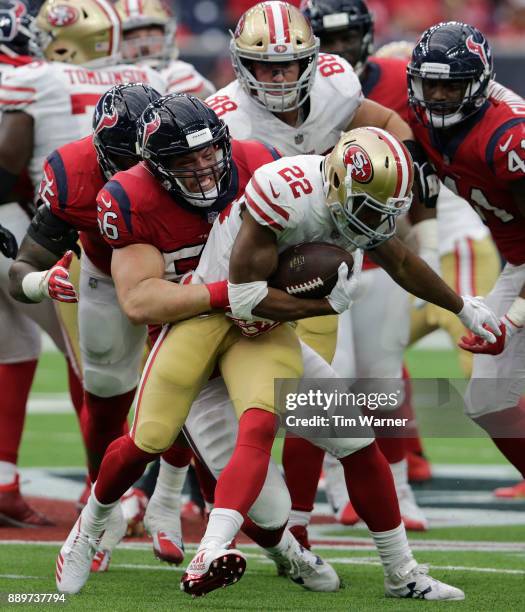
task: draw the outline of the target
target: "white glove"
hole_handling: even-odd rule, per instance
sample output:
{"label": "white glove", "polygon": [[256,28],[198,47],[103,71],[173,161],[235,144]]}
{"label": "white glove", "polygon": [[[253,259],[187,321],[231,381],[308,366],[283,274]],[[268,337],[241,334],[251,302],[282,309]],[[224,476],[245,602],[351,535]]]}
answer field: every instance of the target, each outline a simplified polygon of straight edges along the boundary
{"label": "white glove", "polygon": [[336,313],[340,314],[348,309],[354,300],[358,290],[362,260],[362,252],[358,249],[354,254],[354,270],[349,277],[348,265],[345,262],[341,263],[338,269],[338,281],[327,298],[331,306]]}
{"label": "white glove", "polygon": [[41,302],[44,298],[48,297],[56,301],[68,303],[74,303],[78,302],[78,297],[74,285],[70,282],[69,269],[74,255],[72,251],[67,251],[61,259],[50,269],[40,272],[30,272],[22,279],[22,289],[25,295],[31,300],[36,303]]}
{"label": "white glove", "polygon": [[[468,296],[462,296],[464,304],[462,309],[457,315],[465,326],[475,334],[481,337],[491,344],[496,343],[496,336],[501,336],[500,323],[498,318],[486,304],[481,296],[474,297]],[[489,331],[485,326],[490,327],[494,332]]]}

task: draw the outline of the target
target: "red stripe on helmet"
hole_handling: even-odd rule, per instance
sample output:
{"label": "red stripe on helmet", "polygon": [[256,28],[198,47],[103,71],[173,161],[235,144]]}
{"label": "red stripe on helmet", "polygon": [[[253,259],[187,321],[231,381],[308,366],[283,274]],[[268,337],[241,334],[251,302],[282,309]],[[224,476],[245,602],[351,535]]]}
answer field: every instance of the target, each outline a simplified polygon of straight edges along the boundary
{"label": "red stripe on helmet", "polygon": [[276,43],[276,36],[275,23],[272,10],[272,6],[269,4],[265,4],[264,7],[267,19],[268,20],[270,43]]}

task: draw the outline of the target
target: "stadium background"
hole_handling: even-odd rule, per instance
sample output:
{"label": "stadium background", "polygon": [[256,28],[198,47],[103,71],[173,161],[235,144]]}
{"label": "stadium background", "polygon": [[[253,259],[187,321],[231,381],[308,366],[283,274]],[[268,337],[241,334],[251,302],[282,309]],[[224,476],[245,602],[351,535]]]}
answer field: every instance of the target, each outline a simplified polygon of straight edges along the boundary
{"label": "stadium background", "polygon": [[[497,500],[490,494],[494,487],[515,483],[517,476],[488,439],[481,437],[467,440],[434,438],[425,440],[425,448],[434,466],[434,480],[415,487],[417,499],[430,518],[431,531],[410,536],[420,559],[431,564],[433,575],[464,588],[468,599],[459,605],[464,610],[496,610],[523,609],[523,589],[525,550],[525,500]],[[100,606],[114,610],[147,609],[154,604],[156,610],[170,609],[253,610],[307,610],[324,606],[336,610],[362,610],[405,609],[405,603],[383,601],[377,557],[362,526],[347,528],[332,523],[321,485],[311,538],[317,551],[336,566],[347,586],[341,593],[328,595],[308,593],[275,577],[274,570],[256,549],[247,547],[250,571],[235,589],[213,594],[204,601],[190,602],[177,593],[180,569],[164,567],[153,560],[148,541],[129,541],[115,553],[110,572],[90,582],[83,593],[68,605],[73,609],[94,609]],[[58,528],[39,530],[0,529],[0,592],[54,592],[53,561],[57,549],[74,519],[73,503],[83,487],[84,457],[76,420],[69,404],[63,360],[46,341],[32,394],[20,458],[23,492],[34,498],[34,504],[57,521]],[[525,66],[525,0],[451,0],[447,2],[427,0],[416,8],[413,0],[369,0],[376,19],[376,48],[386,42],[403,39],[414,40],[426,27],[441,20],[453,19],[471,22],[487,34],[495,50],[497,79],[525,96],[524,70]],[[233,77],[228,50],[228,28],[233,28],[240,14],[255,2],[247,0],[175,0],[174,6],[179,26],[177,39],[181,58],[191,62],[220,88]],[[406,358],[413,377],[461,377],[457,357],[445,337],[438,332],[409,351]],[[203,527],[197,520],[194,525],[184,524],[189,556]],[[277,440],[274,455],[279,461],[281,440]],[[103,581],[104,588],[97,589],[97,581]],[[420,603],[405,602],[409,608]]]}

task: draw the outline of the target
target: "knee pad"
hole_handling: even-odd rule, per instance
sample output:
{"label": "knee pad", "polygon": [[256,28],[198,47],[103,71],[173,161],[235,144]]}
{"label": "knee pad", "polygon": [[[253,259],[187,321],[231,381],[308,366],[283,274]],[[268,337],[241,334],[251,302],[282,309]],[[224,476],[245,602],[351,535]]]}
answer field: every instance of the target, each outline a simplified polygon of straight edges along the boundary
{"label": "knee pad", "polygon": [[288,520],[291,509],[291,500],[289,492],[281,475],[279,470],[273,461],[271,461],[268,470],[267,476],[263,487],[259,495],[247,514],[255,524],[264,529],[273,530],[283,526]]}
{"label": "knee pad", "polygon": [[366,447],[374,442],[374,437],[364,437],[362,438],[327,438],[310,440],[316,445],[324,449],[328,453],[339,460],[356,452]]}
{"label": "knee pad", "polygon": [[144,421],[138,425],[132,436],[133,441],[137,447],[146,452],[158,454],[163,452],[171,447],[178,433],[168,429],[164,423],[153,421]]}
{"label": "knee pad", "polygon": [[83,381],[85,390],[97,396],[105,398],[124,394],[136,387],[139,376],[138,368],[131,370],[120,370],[116,367],[104,368],[91,365],[84,362]]}

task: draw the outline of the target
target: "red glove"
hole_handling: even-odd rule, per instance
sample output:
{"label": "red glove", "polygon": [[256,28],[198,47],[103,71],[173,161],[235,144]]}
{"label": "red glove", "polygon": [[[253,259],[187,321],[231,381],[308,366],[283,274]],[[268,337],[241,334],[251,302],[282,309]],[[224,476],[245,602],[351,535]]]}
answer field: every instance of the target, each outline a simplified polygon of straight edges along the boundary
{"label": "red glove", "polygon": [[49,269],[43,280],[43,289],[51,299],[61,302],[72,303],[78,302],[78,297],[74,286],[69,279],[69,269],[74,255],[72,251],[67,251],[64,255],[53,267]]}
{"label": "red glove", "polygon": [[[462,337],[458,344],[459,347],[472,353],[477,354],[500,355],[507,345],[511,337],[522,328],[515,325],[506,315],[500,321],[499,328],[501,335],[496,337],[496,342],[491,344],[486,340],[470,332],[468,336]],[[485,329],[490,329],[488,326],[484,325]]]}

